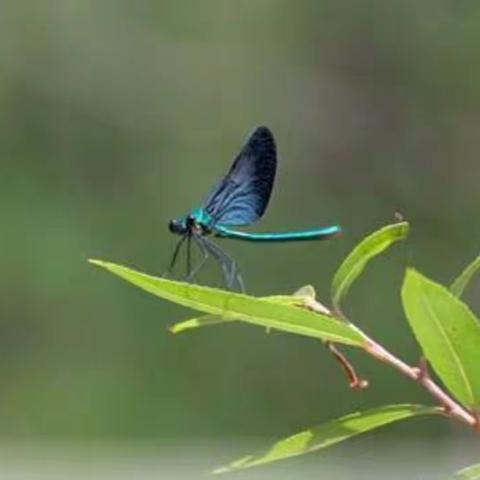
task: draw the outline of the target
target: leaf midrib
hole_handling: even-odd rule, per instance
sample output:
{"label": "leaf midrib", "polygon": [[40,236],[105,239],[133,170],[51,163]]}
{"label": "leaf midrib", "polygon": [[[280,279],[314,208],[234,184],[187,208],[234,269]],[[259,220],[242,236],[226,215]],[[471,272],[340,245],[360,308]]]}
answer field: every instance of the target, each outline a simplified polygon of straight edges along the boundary
{"label": "leaf midrib", "polygon": [[[346,332],[339,333],[330,331],[330,328],[334,330],[341,325],[336,325],[334,320],[329,318],[322,318],[323,322],[331,324],[329,329],[325,324],[325,330],[308,325],[308,327],[297,322],[286,320],[278,321],[271,317],[260,314],[256,314],[242,313],[228,308],[232,299],[226,299],[225,304],[221,307],[217,305],[211,305],[203,300],[193,299],[186,292],[182,295],[169,289],[162,289],[162,295],[159,295],[157,291],[159,279],[150,275],[135,271],[123,266],[117,265],[110,262],[94,261],[99,265],[127,280],[157,296],[182,304],[196,310],[199,310],[216,315],[222,315],[231,313],[240,320],[257,326],[261,322],[254,322],[253,318],[259,319],[263,324],[270,323],[272,328],[289,331],[281,325],[288,325],[293,333],[297,332],[310,337],[321,338],[322,334],[327,337],[332,341],[357,346],[361,345],[361,338],[356,339],[354,332]],[[147,284],[149,288],[140,285],[135,281],[135,277],[140,277]],[[255,299],[262,303],[266,300],[259,299]]]}
{"label": "leaf midrib", "polygon": [[469,381],[466,373],[462,363],[459,358],[455,348],[450,340],[450,339],[436,313],[433,309],[425,296],[421,295],[420,299],[433,319],[446,343],[447,347],[451,352],[453,358],[463,379],[472,404],[474,403],[474,399],[473,390]]}

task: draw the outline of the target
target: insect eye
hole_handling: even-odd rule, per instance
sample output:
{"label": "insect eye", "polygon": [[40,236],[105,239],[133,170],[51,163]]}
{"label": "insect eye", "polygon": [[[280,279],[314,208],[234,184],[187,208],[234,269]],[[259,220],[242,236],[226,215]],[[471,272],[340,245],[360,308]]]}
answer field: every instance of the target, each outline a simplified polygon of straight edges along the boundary
{"label": "insect eye", "polygon": [[170,220],[168,227],[171,233],[173,233],[177,234],[182,233],[183,229],[181,222],[180,222],[177,220]]}

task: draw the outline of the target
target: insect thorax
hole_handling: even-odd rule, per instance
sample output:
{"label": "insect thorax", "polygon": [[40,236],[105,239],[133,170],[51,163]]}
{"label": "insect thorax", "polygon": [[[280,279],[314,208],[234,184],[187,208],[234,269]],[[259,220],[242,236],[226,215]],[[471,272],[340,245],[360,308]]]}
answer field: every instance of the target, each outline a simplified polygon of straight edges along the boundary
{"label": "insect thorax", "polygon": [[189,218],[193,219],[196,225],[202,229],[202,233],[208,233],[211,231],[211,227],[213,222],[213,218],[202,208],[196,208],[190,213]]}

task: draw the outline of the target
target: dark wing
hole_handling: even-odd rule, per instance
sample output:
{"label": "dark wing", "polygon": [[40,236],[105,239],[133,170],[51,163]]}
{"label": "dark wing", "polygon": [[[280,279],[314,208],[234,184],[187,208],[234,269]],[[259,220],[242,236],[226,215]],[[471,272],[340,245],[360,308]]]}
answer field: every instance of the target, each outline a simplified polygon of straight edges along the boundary
{"label": "dark wing", "polygon": [[214,218],[214,223],[235,226],[251,224],[264,214],[270,198],[276,171],[276,148],[274,138],[270,130],[263,126],[255,129],[249,137],[234,162],[226,177],[218,184],[210,194],[203,208]]}

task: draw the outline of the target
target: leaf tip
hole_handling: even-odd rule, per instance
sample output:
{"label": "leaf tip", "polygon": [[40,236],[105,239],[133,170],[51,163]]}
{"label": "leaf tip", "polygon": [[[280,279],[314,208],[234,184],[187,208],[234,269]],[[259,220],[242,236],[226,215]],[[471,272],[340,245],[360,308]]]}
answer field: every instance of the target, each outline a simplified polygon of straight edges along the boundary
{"label": "leaf tip", "polygon": [[407,232],[409,231],[410,227],[410,225],[408,221],[404,220],[400,222],[399,221],[399,225]]}
{"label": "leaf tip", "polygon": [[230,472],[236,470],[249,467],[253,465],[252,461],[254,458],[251,454],[236,460],[230,464],[215,468],[212,472],[213,475],[222,474]]}
{"label": "leaf tip", "polygon": [[104,264],[104,262],[98,259],[90,258],[87,259],[88,263],[98,266],[103,266]]}
{"label": "leaf tip", "polygon": [[224,467],[217,467],[219,468],[215,468],[211,473],[211,474],[216,475],[227,473],[229,470],[228,468]]}
{"label": "leaf tip", "polygon": [[181,324],[176,323],[167,327],[168,331],[172,334],[176,335],[180,333],[184,330],[181,325]]}

